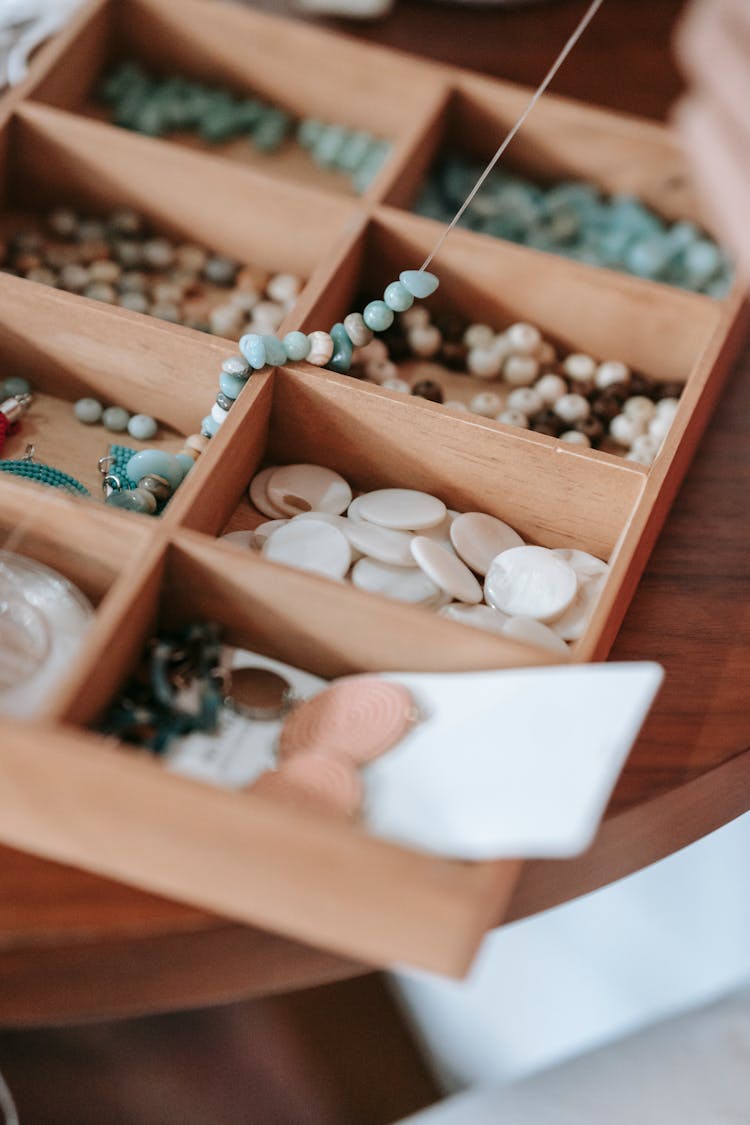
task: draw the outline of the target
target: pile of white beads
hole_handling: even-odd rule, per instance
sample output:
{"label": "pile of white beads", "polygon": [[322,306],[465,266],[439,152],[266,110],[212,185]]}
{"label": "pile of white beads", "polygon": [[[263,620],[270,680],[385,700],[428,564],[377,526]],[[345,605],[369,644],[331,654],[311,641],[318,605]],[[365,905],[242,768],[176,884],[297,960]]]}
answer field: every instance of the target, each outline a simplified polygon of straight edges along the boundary
{"label": "pile of white beads", "polygon": [[[627,459],[650,465],[656,455],[677,409],[680,384],[653,381],[617,360],[598,361],[590,355],[575,352],[562,356],[532,323],[518,322],[499,332],[486,324],[472,323],[457,337],[453,323],[449,332],[434,322],[428,309],[421,305],[403,312],[392,330],[355,351],[353,360],[368,380],[394,391],[420,396],[458,411],[468,411],[513,426],[552,436],[563,442],[625,454]],[[444,398],[440,365],[498,386],[477,392],[465,401]],[[409,359],[423,361],[402,370],[393,359]]]}
{"label": "pile of white beads", "polygon": [[341,581],[348,578],[358,589],[430,608],[449,618],[566,655],[569,643],[581,638],[609,569],[606,563],[584,551],[528,545],[508,523],[486,513],[449,511],[441,499],[418,490],[390,488],[354,495],[348,482],[339,474],[327,468],[307,463],[265,468],[250,482],[249,497],[256,510],[269,518],[253,530],[229,532],[222,538],[261,552],[267,559]]}

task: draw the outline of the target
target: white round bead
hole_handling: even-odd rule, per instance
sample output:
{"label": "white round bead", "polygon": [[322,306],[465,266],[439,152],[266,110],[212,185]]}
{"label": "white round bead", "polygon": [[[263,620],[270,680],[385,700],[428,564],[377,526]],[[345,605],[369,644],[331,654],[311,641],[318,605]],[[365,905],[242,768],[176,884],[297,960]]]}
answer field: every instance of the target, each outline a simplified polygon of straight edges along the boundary
{"label": "white round bead", "polygon": [[651,400],[644,396],[634,396],[627,399],[623,405],[622,412],[625,416],[634,420],[648,423],[654,415],[656,410],[655,405]]}
{"label": "white round bead", "polygon": [[589,416],[590,408],[588,401],[581,395],[573,393],[562,395],[556,402],[553,408],[555,412],[563,421],[571,423],[584,420]]}
{"label": "white round bead", "polygon": [[612,385],[622,383],[628,383],[630,376],[630,369],[623,363],[619,361],[605,361],[596,367],[595,378],[595,384],[597,388],[604,389]]}
{"label": "white round bead", "polygon": [[609,431],[610,436],[619,444],[623,446],[631,446],[633,441],[645,431],[645,423],[628,417],[622,413],[615,416],[610,422]]}
{"label": "white round bead", "polygon": [[310,342],[310,350],[307,357],[307,362],[314,365],[323,367],[329,362],[333,354],[334,346],[333,340],[327,332],[321,331],[315,331],[309,334],[308,338]]}
{"label": "white round bead", "polygon": [[471,349],[478,348],[488,348],[493,344],[496,335],[493,329],[489,326],[485,324],[471,324],[465,331],[463,337],[463,342],[467,348]]}
{"label": "white round bead", "polygon": [[399,314],[401,324],[408,330],[419,327],[423,327],[430,324],[430,316],[429,311],[423,306],[419,305],[415,305]]}
{"label": "white round bead", "polygon": [[490,346],[493,351],[504,360],[511,354],[511,348],[506,333],[500,333],[495,336],[493,341]]}
{"label": "white round bead", "polygon": [[655,413],[660,417],[667,417],[671,422],[679,407],[679,400],[672,398],[664,398],[655,404]]}
{"label": "white round bead", "polygon": [[368,361],[365,367],[365,373],[367,378],[371,381],[382,386],[386,381],[396,380],[400,382],[397,365],[387,359]]}
{"label": "white round bead", "polygon": [[497,414],[495,420],[504,424],[521,428],[529,428],[529,419],[522,411],[505,409]]}
{"label": "white round bead", "polygon": [[273,334],[279,326],[284,318],[285,314],[284,308],[280,305],[272,301],[260,301],[253,307],[253,317],[256,323],[266,324],[270,326],[268,334]]}
{"label": "white round bead", "polygon": [[502,356],[491,346],[475,346],[469,350],[467,358],[467,367],[470,373],[480,378],[497,378],[501,373],[503,361]]}
{"label": "white round bead", "polygon": [[407,341],[412,352],[419,357],[428,358],[436,355],[442,345],[442,332],[434,325],[428,324],[423,326],[410,329],[407,334]]}
{"label": "white round bead", "polygon": [[591,447],[591,442],[587,435],[575,430],[569,430],[571,431],[566,431],[559,436],[559,440],[571,444],[579,445],[585,447]]}
{"label": "white round bead", "polygon": [[229,412],[221,407],[218,403],[214,403],[211,410],[211,416],[220,426],[226,419]]}
{"label": "white round bead", "polygon": [[596,365],[595,361],[591,356],[580,353],[574,353],[567,356],[563,362],[563,371],[570,379],[586,381],[594,377],[596,370]]}
{"label": "white round bead", "polygon": [[457,400],[448,400],[443,403],[444,407],[455,411],[468,412],[469,408],[464,402]]}
{"label": "white round bead", "polygon": [[630,452],[645,464],[650,464],[655,458],[659,450],[660,442],[649,434],[641,434],[634,439],[631,448]]}
{"label": "white round bead", "polygon": [[534,388],[540,395],[545,405],[552,405],[559,399],[568,392],[568,387],[564,379],[560,376],[555,374],[550,373],[544,375],[534,384]]}
{"label": "white round bead", "polygon": [[661,415],[657,412],[648,424],[648,433],[659,445],[664,440],[671,426],[672,419],[665,415]]}
{"label": "white round bead", "polygon": [[404,380],[397,377],[391,377],[383,380],[380,384],[383,388],[394,391],[406,394],[411,394],[411,388],[409,383]]}
{"label": "white round bead", "polygon": [[499,395],[492,392],[481,392],[471,398],[469,405],[469,409],[473,412],[488,418],[494,418],[500,410],[502,406],[502,401]]}
{"label": "white round bead", "polygon": [[533,356],[509,355],[503,365],[503,377],[509,383],[515,386],[528,386],[534,383],[539,373],[539,363]]}
{"label": "white round bead", "polygon": [[539,391],[532,387],[519,387],[514,390],[507,396],[506,407],[512,410],[516,410],[521,412],[528,416],[535,414],[542,409],[544,405],[544,401]]}
{"label": "white round bead", "polygon": [[529,355],[535,355],[542,343],[542,336],[538,329],[530,323],[519,322],[510,326],[505,333],[512,352],[516,354]]}
{"label": "white round bead", "polygon": [[268,295],[272,300],[284,304],[294,301],[299,293],[301,285],[300,280],[297,276],[286,273],[280,273],[271,278],[266,287],[266,291]]}

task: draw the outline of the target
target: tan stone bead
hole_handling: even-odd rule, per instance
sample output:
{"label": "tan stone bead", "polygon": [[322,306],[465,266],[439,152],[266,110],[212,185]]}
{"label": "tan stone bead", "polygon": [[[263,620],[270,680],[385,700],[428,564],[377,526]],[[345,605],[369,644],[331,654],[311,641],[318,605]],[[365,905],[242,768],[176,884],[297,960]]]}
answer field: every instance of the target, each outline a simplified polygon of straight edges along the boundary
{"label": "tan stone bead", "polygon": [[191,450],[197,451],[199,454],[205,450],[209,443],[210,439],[204,435],[200,434],[190,434],[185,440],[185,451],[189,452]]}

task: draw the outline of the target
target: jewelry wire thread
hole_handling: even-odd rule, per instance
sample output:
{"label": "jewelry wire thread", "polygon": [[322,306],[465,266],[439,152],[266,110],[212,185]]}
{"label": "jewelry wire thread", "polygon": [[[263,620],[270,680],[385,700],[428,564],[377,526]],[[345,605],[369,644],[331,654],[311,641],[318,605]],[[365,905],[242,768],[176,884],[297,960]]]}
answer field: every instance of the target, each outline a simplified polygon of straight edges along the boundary
{"label": "jewelry wire thread", "polygon": [[536,90],[522,113],[506,136],[468,195],[421,266],[420,271],[427,269],[447,238],[471,203],[485,181],[524,123],[530,113],[543,94],[601,6],[604,0],[594,0],[591,4],[543,80]]}

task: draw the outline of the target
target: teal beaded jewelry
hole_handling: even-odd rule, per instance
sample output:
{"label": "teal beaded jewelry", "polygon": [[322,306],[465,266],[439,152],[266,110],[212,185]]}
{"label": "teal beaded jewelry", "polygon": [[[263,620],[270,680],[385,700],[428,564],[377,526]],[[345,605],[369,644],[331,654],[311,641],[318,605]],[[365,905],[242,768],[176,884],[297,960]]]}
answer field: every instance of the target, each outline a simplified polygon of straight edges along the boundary
{"label": "teal beaded jewelry", "polygon": [[16,460],[0,461],[0,471],[9,473],[25,479],[60,489],[73,495],[90,496],[88,489],[73,477],[61,470],[33,461],[34,445],[27,445],[25,458]]}

